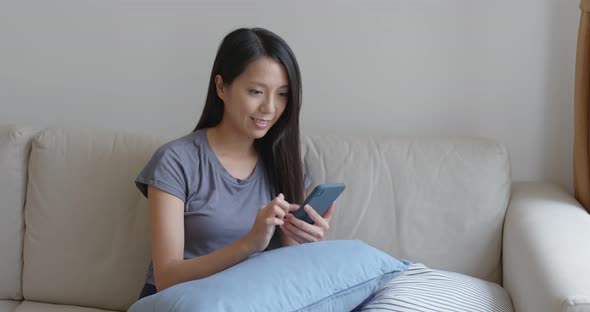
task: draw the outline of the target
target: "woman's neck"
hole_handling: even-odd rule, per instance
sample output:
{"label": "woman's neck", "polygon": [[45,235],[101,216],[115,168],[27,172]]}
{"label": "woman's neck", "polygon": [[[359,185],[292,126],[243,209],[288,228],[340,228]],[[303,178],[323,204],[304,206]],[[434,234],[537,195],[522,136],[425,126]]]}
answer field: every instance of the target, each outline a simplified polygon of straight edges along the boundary
{"label": "woman's neck", "polygon": [[254,145],[254,140],[239,134],[236,131],[221,123],[214,127],[206,129],[207,138],[209,143],[215,151],[219,152],[222,156],[237,157],[251,157],[256,155],[256,151]]}

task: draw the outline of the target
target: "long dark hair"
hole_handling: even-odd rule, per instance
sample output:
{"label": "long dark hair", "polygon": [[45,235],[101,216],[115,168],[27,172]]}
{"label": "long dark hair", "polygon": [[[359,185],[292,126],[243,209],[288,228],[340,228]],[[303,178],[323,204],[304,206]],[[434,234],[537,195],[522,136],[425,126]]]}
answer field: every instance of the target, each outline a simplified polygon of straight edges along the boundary
{"label": "long dark hair", "polygon": [[300,145],[299,116],[302,99],[301,77],[297,61],[291,49],[283,39],[268,30],[260,28],[240,28],[226,35],[221,43],[216,56],[211,73],[205,105],[200,119],[193,132],[199,129],[214,127],[220,123],[223,117],[224,107],[223,101],[217,95],[215,83],[215,78],[218,74],[222,77],[224,84],[229,85],[244,71],[247,65],[263,56],[269,57],[283,65],[287,73],[289,81],[289,92],[287,105],[280,118],[262,138],[256,139],[254,144],[260,159],[264,163],[271,187],[271,198],[282,192],[288,202],[299,203],[303,201],[304,192]]}

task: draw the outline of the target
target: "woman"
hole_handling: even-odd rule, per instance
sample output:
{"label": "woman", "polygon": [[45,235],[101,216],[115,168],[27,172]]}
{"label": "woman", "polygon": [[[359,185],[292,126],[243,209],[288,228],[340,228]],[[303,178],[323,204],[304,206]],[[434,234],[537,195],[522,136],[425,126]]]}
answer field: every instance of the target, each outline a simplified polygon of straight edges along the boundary
{"label": "woman", "polygon": [[309,224],[296,218],[291,214],[304,199],[304,191],[311,183],[302,170],[299,131],[299,115],[301,103],[301,80],[298,65],[293,53],[284,40],[268,30],[255,28],[236,30],[228,34],[221,43],[212,69],[206,101],[201,118],[192,133],[165,144],[158,149],[134,182],[148,200],[151,230],[152,260],[140,298],[179,283],[206,277],[226,269],[269,247],[272,238],[276,245],[285,246],[325,239],[334,205],[321,217],[309,205],[304,208],[315,223]]}

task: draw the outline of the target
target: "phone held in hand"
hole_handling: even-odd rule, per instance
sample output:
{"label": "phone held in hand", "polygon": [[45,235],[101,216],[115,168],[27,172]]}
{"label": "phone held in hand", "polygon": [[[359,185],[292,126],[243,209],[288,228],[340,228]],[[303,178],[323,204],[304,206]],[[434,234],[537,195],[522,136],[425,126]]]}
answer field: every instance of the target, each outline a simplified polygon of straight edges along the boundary
{"label": "phone held in hand", "polygon": [[335,183],[331,184],[321,184],[317,185],[293,215],[299,219],[304,221],[312,225],[314,222],[305,211],[303,207],[308,204],[321,216],[323,216],[340,194],[344,191],[345,187],[344,183]]}

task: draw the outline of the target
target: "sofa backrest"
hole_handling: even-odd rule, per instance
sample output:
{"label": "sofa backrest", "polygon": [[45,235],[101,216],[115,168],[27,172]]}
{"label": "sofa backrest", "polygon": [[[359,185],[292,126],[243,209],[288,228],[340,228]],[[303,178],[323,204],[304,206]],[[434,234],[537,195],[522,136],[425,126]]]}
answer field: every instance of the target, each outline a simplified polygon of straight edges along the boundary
{"label": "sofa backrest", "polygon": [[112,310],[126,310],[137,298],[143,284],[146,270],[150,257],[149,228],[147,202],[135,188],[134,179],[153,153],[166,139],[126,134],[121,132],[84,129],[73,130],[46,129],[33,139],[29,165],[29,175],[25,211],[26,230],[24,244],[23,296],[28,300],[93,307]]}
{"label": "sofa backrest", "polygon": [[302,139],[302,151],[306,167],[314,185],[320,183],[343,182],[348,186],[336,203],[329,239],[360,239],[396,257],[423,263],[430,267],[460,272],[490,281],[501,283],[501,264],[502,228],[509,198],[511,181],[508,153],[505,147],[487,139],[461,138],[346,137],[341,136],[308,136]]}
{"label": "sofa backrest", "polygon": [[[303,136],[302,149],[305,165],[313,183],[344,182],[348,187],[336,203],[329,239],[360,239],[397,257],[424,263],[434,268],[447,269],[498,282],[501,275],[501,249],[502,227],[510,190],[510,172],[507,150],[502,146],[486,139],[402,138],[383,138],[328,136]],[[150,256],[149,229],[147,202],[132,182],[156,149],[171,138],[138,135],[114,131],[83,129],[46,129],[33,137],[28,165],[28,179],[24,212],[25,231],[24,244],[23,297],[28,300],[93,307],[112,310],[125,310],[136,300],[143,283]],[[0,207],[0,222],[16,210]],[[0,275],[6,262],[4,248],[0,256]],[[18,288],[18,283],[0,283],[0,288],[5,285]],[[20,258],[20,249],[8,249]],[[0,153],[5,144],[0,140]],[[6,179],[17,183],[19,179]]]}
{"label": "sofa backrest", "polygon": [[23,212],[25,200],[27,177],[27,166],[31,139],[37,130],[32,128],[20,128],[16,126],[6,125],[0,127],[0,256],[0,299],[12,299],[17,300],[22,299],[22,287],[21,283],[23,258],[22,253],[24,225]]}

